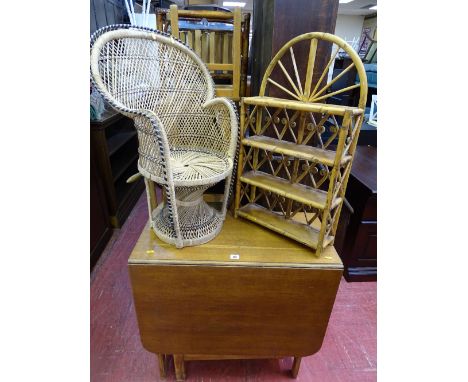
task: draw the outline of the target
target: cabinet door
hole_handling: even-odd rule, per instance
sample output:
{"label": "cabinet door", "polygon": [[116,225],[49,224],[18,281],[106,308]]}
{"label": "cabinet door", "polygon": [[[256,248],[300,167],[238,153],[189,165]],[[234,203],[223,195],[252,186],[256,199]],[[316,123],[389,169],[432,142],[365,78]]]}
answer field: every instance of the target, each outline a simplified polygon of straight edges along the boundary
{"label": "cabinet door", "polygon": [[369,267],[373,267],[377,266],[377,222],[368,222],[364,221],[360,223],[350,258],[350,265],[354,266]]}
{"label": "cabinet door", "polygon": [[94,266],[106,244],[110,236],[111,232],[106,200],[104,194],[102,183],[97,170],[93,155],[91,155],[91,168],[90,191],[90,240],[91,262],[91,268]]}

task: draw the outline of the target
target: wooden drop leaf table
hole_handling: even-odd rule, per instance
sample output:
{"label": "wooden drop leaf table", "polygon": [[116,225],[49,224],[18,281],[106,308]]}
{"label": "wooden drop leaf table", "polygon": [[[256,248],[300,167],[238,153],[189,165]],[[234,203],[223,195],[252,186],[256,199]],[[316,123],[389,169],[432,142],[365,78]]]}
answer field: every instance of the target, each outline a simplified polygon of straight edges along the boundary
{"label": "wooden drop leaf table", "polygon": [[158,355],[161,376],[165,376],[165,357],[173,354],[177,380],[185,380],[184,361],[189,360],[271,358],[294,357],[292,376],[297,375],[302,357],[316,353],[321,348],[343,270],[342,263],[333,246],[327,247],[319,260],[310,249],[285,237],[243,219],[235,219],[228,215],[221,232],[215,239],[203,245],[178,249],[159,240],[149,228],[145,227],[128,261],[129,270],[142,345],[145,349]]}

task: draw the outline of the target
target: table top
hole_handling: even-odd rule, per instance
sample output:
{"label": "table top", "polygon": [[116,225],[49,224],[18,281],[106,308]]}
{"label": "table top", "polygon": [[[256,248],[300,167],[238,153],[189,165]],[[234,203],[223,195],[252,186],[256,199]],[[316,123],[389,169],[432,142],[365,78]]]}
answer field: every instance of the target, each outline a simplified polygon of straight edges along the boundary
{"label": "table top", "polygon": [[128,260],[129,265],[136,264],[152,264],[159,265],[180,264],[193,265],[265,267],[324,268],[342,269],[343,265],[334,247],[330,246],[326,248],[321,257],[317,258],[311,249],[272,231],[241,218],[236,219],[227,214],[222,230],[217,237],[206,244],[178,249],[174,246],[163,242],[157,238],[147,223]]}
{"label": "table top", "polygon": [[353,163],[352,165],[351,174],[354,177],[369,189],[375,194],[377,193],[377,149],[371,146],[357,146]]}

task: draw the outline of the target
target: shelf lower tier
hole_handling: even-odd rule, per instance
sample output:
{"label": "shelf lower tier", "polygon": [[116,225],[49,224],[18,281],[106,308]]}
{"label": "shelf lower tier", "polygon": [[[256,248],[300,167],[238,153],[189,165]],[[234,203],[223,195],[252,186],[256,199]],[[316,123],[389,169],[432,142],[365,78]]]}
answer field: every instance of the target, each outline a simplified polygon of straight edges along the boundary
{"label": "shelf lower tier", "polygon": [[[319,162],[328,166],[333,166],[335,159],[335,152],[330,150],[322,149],[313,146],[297,144],[295,143],[277,139],[271,137],[256,135],[242,139],[242,144],[248,146],[265,150],[289,156],[314,162]],[[347,155],[341,159],[341,165],[347,162],[351,159],[351,156]]]}
{"label": "shelf lower tier", "polygon": [[[327,198],[327,192],[304,185],[296,183],[294,184],[284,179],[259,171],[251,171],[244,174],[240,177],[240,181],[264,189],[306,205],[323,210],[325,209]],[[343,200],[340,198],[336,198],[333,202],[331,209],[335,208]]]}
{"label": "shelf lower tier", "polygon": [[[274,231],[297,241],[316,250],[319,236],[319,230],[300,222],[293,220],[287,220],[282,216],[256,204],[250,203],[237,210],[238,215]],[[326,236],[324,239],[323,248],[324,248],[333,242],[334,236]]]}

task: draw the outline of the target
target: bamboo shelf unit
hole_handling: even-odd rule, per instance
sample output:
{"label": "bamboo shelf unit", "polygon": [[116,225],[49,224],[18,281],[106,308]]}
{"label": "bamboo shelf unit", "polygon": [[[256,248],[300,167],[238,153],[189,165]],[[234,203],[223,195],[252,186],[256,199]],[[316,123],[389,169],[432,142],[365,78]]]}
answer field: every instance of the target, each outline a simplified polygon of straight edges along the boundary
{"label": "bamboo shelf unit", "polygon": [[[311,32],[294,38],[281,48],[267,68],[260,87],[259,96],[243,98],[241,102],[241,142],[236,190],[235,214],[295,240],[313,249],[318,258],[326,247],[333,244],[360,129],[362,124],[367,96],[367,79],[361,59],[347,43],[338,37],[327,33]],[[336,95],[349,92],[358,87],[360,94],[357,107],[329,104]],[[353,62],[333,79],[327,76],[338,53],[348,55]],[[357,84],[341,89],[336,88],[337,81],[355,66],[360,80]],[[326,48],[330,55],[328,61],[317,56],[318,46]],[[305,62],[296,61],[295,52],[305,49],[308,53]]]}

